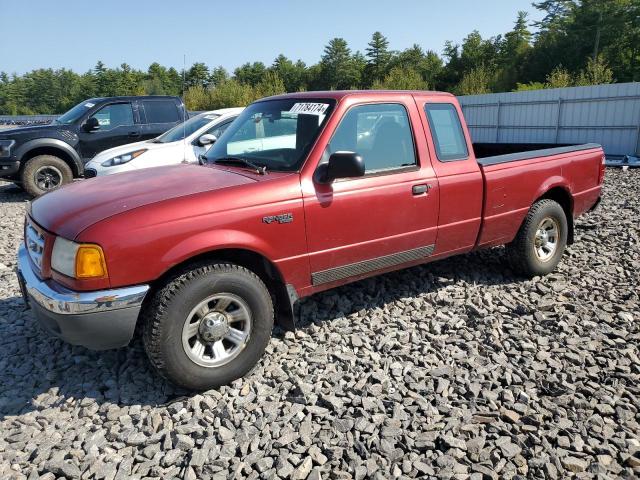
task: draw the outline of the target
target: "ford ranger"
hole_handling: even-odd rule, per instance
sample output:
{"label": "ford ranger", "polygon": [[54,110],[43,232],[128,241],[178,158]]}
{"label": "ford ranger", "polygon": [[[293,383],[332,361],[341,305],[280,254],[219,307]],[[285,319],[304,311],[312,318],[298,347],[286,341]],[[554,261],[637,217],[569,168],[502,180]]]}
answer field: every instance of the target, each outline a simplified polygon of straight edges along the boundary
{"label": "ford ranger", "polygon": [[261,358],[275,324],[292,329],[297,299],[365,277],[498,245],[505,245],[513,271],[526,276],[544,275],[554,270],[573,237],[574,219],[598,204],[605,170],[602,147],[594,144],[555,147],[520,144],[473,144],[454,95],[434,92],[335,91],[290,94],[263,99],[248,106],[211,147],[200,165],[169,166],[84,181],[50,192],[32,203],[25,220],[25,241],[18,254],[18,276],[25,299],[47,331],[71,343],[98,350],[127,346],[139,325],[148,358],[160,374],[181,386],[198,390],[226,384],[250,371]]}

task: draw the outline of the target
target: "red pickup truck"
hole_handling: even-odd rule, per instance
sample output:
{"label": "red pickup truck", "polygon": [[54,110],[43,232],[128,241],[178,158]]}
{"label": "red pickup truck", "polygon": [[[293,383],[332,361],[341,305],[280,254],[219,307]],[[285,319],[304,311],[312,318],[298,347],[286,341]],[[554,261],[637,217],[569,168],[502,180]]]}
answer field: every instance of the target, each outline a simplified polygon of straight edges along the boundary
{"label": "red pickup truck", "polygon": [[52,333],[71,343],[98,350],[126,346],[139,324],[150,361],[162,375],[185,388],[202,389],[225,384],[247,373],[259,360],[269,340],[274,322],[288,328],[294,324],[294,304],[299,298],[366,277],[483,248],[506,244],[513,270],[525,276],[544,275],[555,269],[567,244],[573,241],[573,219],[593,208],[600,199],[605,157],[597,144],[561,146],[514,144],[472,144],[455,96],[434,92],[345,91],[296,93],[264,99],[251,104],[213,145],[199,165],[162,167],[83,181],[58,189],[32,202],[25,221],[25,244],[20,249],[18,274],[24,297],[41,323]]}

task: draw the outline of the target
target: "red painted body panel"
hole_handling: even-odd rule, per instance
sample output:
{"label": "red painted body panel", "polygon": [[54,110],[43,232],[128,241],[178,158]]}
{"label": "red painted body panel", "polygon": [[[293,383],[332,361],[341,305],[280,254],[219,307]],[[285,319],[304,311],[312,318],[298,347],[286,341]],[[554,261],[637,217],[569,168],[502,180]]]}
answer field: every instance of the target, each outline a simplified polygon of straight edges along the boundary
{"label": "red painted body panel", "polygon": [[483,167],[485,195],[483,220],[481,232],[478,242],[478,248],[508,243],[513,240],[528,210],[534,201],[553,188],[561,188],[568,192],[573,199],[573,217],[582,214],[592,206],[600,195],[600,187],[598,183],[598,175],[602,154],[601,148],[584,151],[520,161]]}
{"label": "red painted body panel", "polygon": [[[599,177],[602,151],[597,149],[482,167],[476,161],[466,125],[462,121],[470,155],[465,161],[438,162],[424,110],[425,102],[447,102],[455,105],[462,120],[461,109],[453,96],[434,92],[312,92],[288,95],[297,98],[334,98],[338,102],[300,172],[259,175],[240,168],[188,166],[164,167],[92,179],[51,192],[33,203],[32,217],[47,231],[73,240],[101,244],[106,256],[109,280],[77,281],[49,271],[42,272],[75,290],[88,290],[154,282],[171,268],[198,255],[222,249],[244,249],[261,255],[276,266],[285,282],[303,296],[375,274],[512,240],[531,204],[551,188],[561,187],[572,195],[574,216],[588,210],[600,195]],[[398,172],[373,175],[321,185],[314,182],[312,177],[332,134],[345,112],[356,103],[403,103],[409,112],[419,166]],[[434,253],[429,257],[318,285],[312,285],[312,273],[435,244]],[[291,213],[292,223],[263,223],[263,217]],[[412,185],[430,184],[427,194],[412,195]]]}
{"label": "red painted body panel", "polygon": [[[342,265],[346,265],[395,253],[436,244],[439,203],[438,181],[430,162],[429,153],[414,100],[410,94],[383,94],[376,95],[375,103],[400,103],[406,107],[412,125],[416,148],[418,167],[399,172],[369,175],[355,179],[344,179],[325,185],[315,183],[312,177],[329,138],[325,136],[319,140],[315,155],[310,157],[302,173],[302,186],[307,226],[307,239],[311,272],[318,272]],[[324,133],[332,133],[340,120],[349,108],[362,102],[360,97],[355,96],[344,100],[339,105]],[[412,186],[430,184],[428,194],[412,195]],[[346,281],[339,281],[312,288],[311,292],[329,288]],[[365,103],[372,103],[371,98]]]}
{"label": "red painted body panel", "polygon": [[111,216],[147,205],[158,204],[166,200],[242,184],[252,183],[251,179],[233,172],[227,172],[220,169],[205,170],[194,165],[178,165],[167,167],[149,168],[143,172],[137,171],[118,174],[73,183],[51,192],[34,202],[32,208],[33,216],[47,229],[68,239],[72,239],[81,231],[93,224]]}
{"label": "red painted body panel", "polygon": [[[440,208],[438,224],[438,235],[435,255],[444,256],[448,254],[470,251],[475,245],[482,220],[482,203],[484,190],[480,168],[473,153],[473,148],[467,127],[459,105],[452,97],[435,96],[428,94],[415,95],[415,99],[420,115],[420,120],[432,159],[432,164],[438,178],[440,187]],[[425,113],[425,103],[454,103],[458,112],[466,139],[469,155],[466,160],[447,162],[438,161],[435,154],[435,147]]]}

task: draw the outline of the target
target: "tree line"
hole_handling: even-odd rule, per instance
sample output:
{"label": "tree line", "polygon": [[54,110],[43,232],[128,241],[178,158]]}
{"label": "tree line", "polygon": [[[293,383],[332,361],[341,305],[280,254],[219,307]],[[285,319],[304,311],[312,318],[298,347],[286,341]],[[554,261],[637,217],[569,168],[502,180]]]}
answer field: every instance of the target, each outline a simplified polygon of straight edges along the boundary
{"label": "tree line", "polygon": [[135,69],[125,63],[116,68],[108,68],[101,61],[90,71],[79,74],[67,69],[39,69],[20,75],[0,73],[0,114],[34,114],[61,113],[87,97],[153,94],[182,95],[189,110],[201,110],[245,105],[258,98],[281,93],[309,90],[354,89],[435,89],[463,95],[633,81],[640,80],[640,0],[545,0],[532,4],[545,15],[540,22],[529,22],[526,12],[518,12],[513,28],[503,35],[483,39],[478,31],[473,31],[459,45],[448,40],[440,54],[416,44],[402,51],[391,51],[388,39],[380,32],[374,32],[364,52],[351,50],[344,38],[334,38],[329,41],[317,63],[309,65],[300,60],[294,61],[281,54],[268,66],[261,62],[245,63],[230,73],[222,67],[211,68],[199,61],[183,72],[154,63],[145,71]]}

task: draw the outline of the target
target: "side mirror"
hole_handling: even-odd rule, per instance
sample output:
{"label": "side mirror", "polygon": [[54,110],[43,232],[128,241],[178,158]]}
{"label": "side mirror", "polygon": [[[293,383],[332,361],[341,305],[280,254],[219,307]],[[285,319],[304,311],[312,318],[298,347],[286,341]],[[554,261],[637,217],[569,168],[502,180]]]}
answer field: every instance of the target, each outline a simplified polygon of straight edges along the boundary
{"label": "side mirror", "polygon": [[348,178],[364,176],[365,172],[365,164],[361,156],[355,152],[341,151],[332,154],[327,162],[318,166],[315,175],[316,182],[325,184],[330,183],[339,178]]}
{"label": "side mirror", "polygon": [[89,117],[85,122],[82,127],[87,132],[91,132],[99,130],[100,126],[98,119],[94,117]]}
{"label": "side mirror", "polygon": [[205,134],[199,137],[197,142],[199,146],[204,146],[211,145],[217,141],[217,137],[215,135],[211,134]]}

